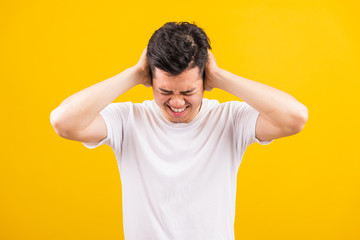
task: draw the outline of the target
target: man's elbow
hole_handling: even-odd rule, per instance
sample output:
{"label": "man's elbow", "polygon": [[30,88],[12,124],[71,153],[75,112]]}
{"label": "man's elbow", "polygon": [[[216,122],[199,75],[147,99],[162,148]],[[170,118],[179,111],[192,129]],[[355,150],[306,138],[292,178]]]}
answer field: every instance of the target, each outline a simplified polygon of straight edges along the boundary
{"label": "man's elbow", "polygon": [[50,122],[56,134],[61,137],[64,138],[68,139],[69,137],[69,135],[67,131],[65,130],[64,125],[59,119],[59,117],[57,115],[55,110],[51,112],[50,117]]}
{"label": "man's elbow", "polygon": [[308,120],[308,109],[304,106],[303,110],[299,111],[296,115],[292,129],[294,133],[295,134],[300,132],[304,129],[305,125]]}
{"label": "man's elbow", "polygon": [[57,135],[63,138],[67,138],[67,135],[59,123],[54,121],[51,121],[51,124],[54,130]]}

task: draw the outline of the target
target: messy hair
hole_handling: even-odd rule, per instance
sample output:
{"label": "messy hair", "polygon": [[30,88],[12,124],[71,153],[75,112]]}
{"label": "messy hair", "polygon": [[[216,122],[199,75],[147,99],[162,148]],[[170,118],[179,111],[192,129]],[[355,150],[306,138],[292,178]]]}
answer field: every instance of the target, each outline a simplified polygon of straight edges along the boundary
{"label": "messy hair", "polygon": [[147,49],[147,55],[151,76],[153,79],[155,71],[155,67],[164,71],[173,76],[179,75],[181,73],[185,70],[197,67],[204,80],[205,75],[204,71],[208,56],[207,50],[211,48],[209,39],[204,31],[193,23],[185,22],[167,22],[162,27],[155,31],[149,41]]}

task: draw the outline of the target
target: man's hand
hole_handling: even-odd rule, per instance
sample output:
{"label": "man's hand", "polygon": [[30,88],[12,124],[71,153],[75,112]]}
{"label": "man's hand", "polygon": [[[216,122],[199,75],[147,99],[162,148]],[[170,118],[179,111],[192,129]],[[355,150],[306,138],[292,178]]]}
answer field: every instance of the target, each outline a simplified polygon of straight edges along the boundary
{"label": "man's hand", "polygon": [[208,59],[205,68],[205,89],[206,91],[210,91],[214,88],[219,88],[219,83],[221,79],[218,74],[219,71],[221,70],[217,65],[215,58],[212,53],[208,50]]}
{"label": "man's hand", "polygon": [[148,61],[146,56],[147,48],[145,48],[137,64],[110,78],[97,83],[72,95],[66,99],[55,109],[50,113],[50,121],[57,134],[62,137],[68,139],[85,142],[98,142],[106,137],[106,125],[100,114],[101,111],[118,97],[130,89],[139,84],[143,84],[147,87],[151,87],[150,79],[151,79]]}
{"label": "man's hand", "polygon": [[232,73],[218,67],[214,57],[208,50],[208,60],[205,67],[205,90],[209,91],[213,88],[218,88],[231,94],[239,98],[246,103],[259,112],[255,132],[255,137],[261,141],[265,141],[292,135],[301,131],[308,119],[308,111],[306,107],[289,94],[280,90],[258,82],[238,76]]}
{"label": "man's hand", "polygon": [[148,60],[146,56],[147,52],[147,46],[143,51],[143,52],[138,63],[134,66],[140,74],[141,77],[139,79],[139,84],[142,84],[147,87],[151,87],[151,78],[150,73]]}

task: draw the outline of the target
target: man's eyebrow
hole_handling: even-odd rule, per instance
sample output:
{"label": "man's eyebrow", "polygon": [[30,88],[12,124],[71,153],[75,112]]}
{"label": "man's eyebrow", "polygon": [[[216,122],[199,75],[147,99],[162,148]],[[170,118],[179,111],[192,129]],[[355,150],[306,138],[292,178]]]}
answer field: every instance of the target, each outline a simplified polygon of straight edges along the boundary
{"label": "man's eyebrow", "polygon": [[[190,93],[194,91],[195,90],[197,89],[194,88],[192,89],[190,89],[185,91],[179,92],[183,94],[186,93]],[[173,91],[171,91],[160,88],[159,89],[159,90],[165,92],[169,93]]]}
{"label": "man's eyebrow", "polygon": [[194,91],[195,90],[197,89],[194,88],[192,89],[190,89],[186,91],[180,92],[183,93],[190,93]]}
{"label": "man's eyebrow", "polygon": [[171,91],[160,88],[158,89],[164,92],[173,92]]}

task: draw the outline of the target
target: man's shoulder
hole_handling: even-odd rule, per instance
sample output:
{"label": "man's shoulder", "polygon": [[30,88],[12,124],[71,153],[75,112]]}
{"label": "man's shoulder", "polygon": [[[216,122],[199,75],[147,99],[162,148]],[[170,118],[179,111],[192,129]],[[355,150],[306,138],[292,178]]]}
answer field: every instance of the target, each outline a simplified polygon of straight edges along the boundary
{"label": "man's shoulder", "polygon": [[230,101],[226,101],[219,104],[222,105],[224,107],[235,108],[242,107],[246,107],[248,104],[246,102],[237,100],[228,100]]}
{"label": "man's shoulder", "polygon": [[214,115],[223,116],[227,116],[231,118],[237,115],[243,115],[241,114],[245,112],[252,108],[245,102],[243,101],[232,100],[228,101],[220,102],[217,100],[205,100],[205,111],[208,116],[216,116]]}
{"label": "man's shoulder", "polygon": [[219,101],[215,99],[211,99],[203,98],[202,103],[205,107],[206,105],[206,108],[211,109],[220,105]]}
{"label": "man's shoulder", "polygon": [[137,103],[132,103],[134,108],[142,109],[146,110],[144,109],[153,109],[154,105],[155,104],[156,104],[154,100],[144,100],[143,102]]}
{"label": "man's shoulder", "polygon": [[132,107],[133,107],[135,113],[142,113],[151,114],[155,114],[157,107],[155,100],[145,100],[145,101],[137,103],[132,103]]}
{"label": "man's shoulder", "polygon": [[219,108],[232,108],[234,107],[246,105],[246,103],[242,101],[232,100],[221,102],[218,101],[220,100],[212,99],[208,99],[204,98],[203,100],[204,102],[208,107],[208,109]]}
{"label": "man's shoulder", "polygon": [[145,101],[138,103],[140,102],[133,102],[129,101],[125,102],[114,102],[109,104],[109,106],[113,107],[117,107],[134,108],[149,108],[153,107],[154,101],[155,100],[145,100]]}

